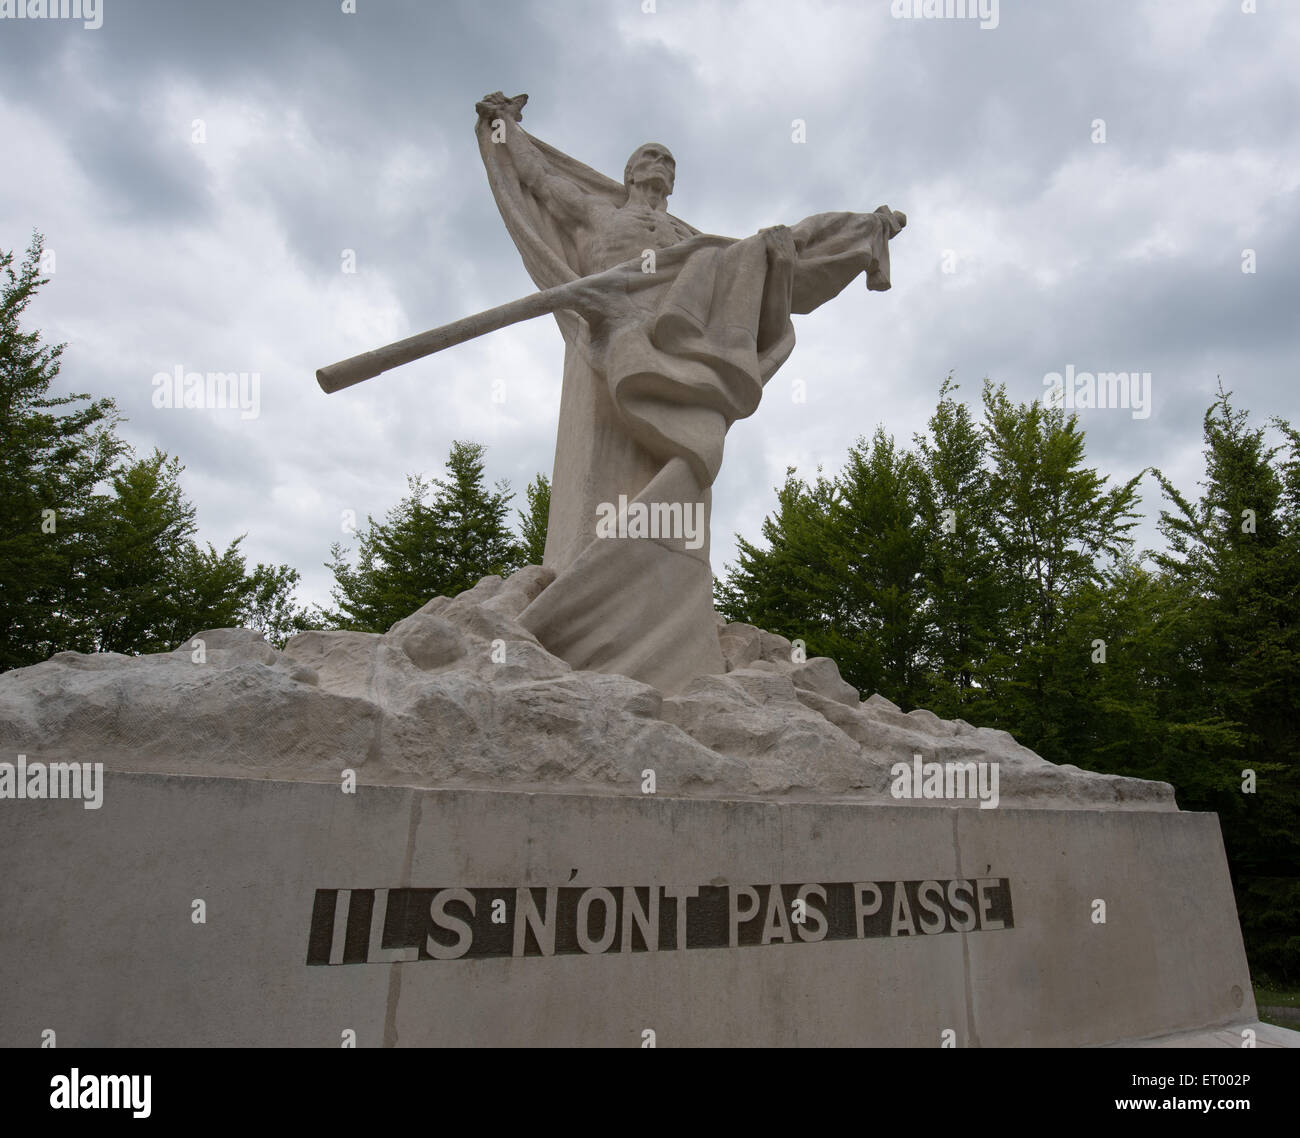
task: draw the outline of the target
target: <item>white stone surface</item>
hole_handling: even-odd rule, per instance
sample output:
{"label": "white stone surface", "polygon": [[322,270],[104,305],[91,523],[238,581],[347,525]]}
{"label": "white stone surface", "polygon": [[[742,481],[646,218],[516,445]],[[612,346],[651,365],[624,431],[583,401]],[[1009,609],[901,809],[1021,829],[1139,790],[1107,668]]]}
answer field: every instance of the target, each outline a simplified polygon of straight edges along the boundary
{"label": "white stone surface", "polygon": [[[1146,1045],[1221,1045],[1258,1021],[1216,820],[1205,814],[889,806],[361,787],[351,795],[330,784],[108,772],[101,810],[68,801],[0,802],[0,1046],[36,1047],[45,1028],[57,1030],[59,1046],[339,1046],[343,1031],[355,1031],[357,1046],[640,1046],[648,1028],[661,1046],[861,1046],[938,1048],[948,1032],[955,1047],[1082,1046],[1143,1039]],[[655,951],[625,951],[620,938],[605,951],[391,961],[398,947],[365,949],[366,915],[356,962],[308,963],[317,890],[490,889],[518,904],[518,889],[707,886],[982,879],[1008,881],[1014,918],[1007,927],[753,945],[678,948],[672,936]],[[1107,924],[1092,923],[1092,900],[1108,900]],[[1261,1046],[1292,1041],[1293,1033],[1260,1033]],[[205,923],[191,920],[195,898],[205,902]],[[481,904],[478,934],[490,928]]]}
{"label": "white stone surface", "polygon": [[1257,1021],[1228,1027],[1200,1029],[1137,1040],[1131,1040],[1105,1045],[1109,1047],[1153,1048],[1203,1048],[1240,1049],[1245,1045],[1248,1031],[1253,1036],[1252,1047],[1268,1049],[1286,1048],[1291,1049],[1300,1048],[1300,1032]]}
{"label": "white stone surface", "polygon": [[1162,783],[1094,774],[1047,762],[1000,731],[976,728],[919,710],[906,714],[877,694],[862,702],[829,658],[793,664],[786,639],[745,625],[718,626],[718,640],[726,674],[700,676],[674,695],[623,676],[574,669],[548,652],[516,619],[553,577],[550,571],[533,565],[504,580],[491,576],[454,599],[436,598],[383,634],[313,632],[296,637],[279,653],[249,629],[199,631],[204,660],[198,663],[190,643],[171,653],[139,657],[61,653],[44,663],[0,676],[0,751],[56,761],[102,762],[111,770],[326,781],[351,768],[361,784],[558,790],[640,795],[644,770],[654,770],[658,792],[683,797],[825,799],[890,803],[890,766],[911,760],[997,762],[1001,803],[1023,807],[1176,810],[1171,787]]}
{"label": "white stone surface", "polygon": [[[544,564],[557,578],[519,618],[552,653],[579,669],[629,676],[676,695],[696,676],[726,671],[712,628],[712,581],[707,540],[713,485],[722,463],[725,437],[733,423],[755,413],[768,382],[795,348],[794,314],[806,314],[829,302],[861,275],[870,291],[890,289],[890,242],[906,226],[907,216],[884,205],[870,213],[826,212],[738,239],[702,233],[666,210],[678,174],[675,159],[660,142],[636,148],[619,183],[526,133],[520,124],[527,94],[508,98],[498,90],[478,102],[476,134],[487,177],[507,231],[539,290],[561,289],[567,299],[553,311],[566,345]],[[613,540],[597,521],[617,504],[626,521],[640,512],[669,520],[676,509],[681,533],[629,531],[627,540]],[[686,516],[702,518],[702,532],[689,539],[683,522]]]}

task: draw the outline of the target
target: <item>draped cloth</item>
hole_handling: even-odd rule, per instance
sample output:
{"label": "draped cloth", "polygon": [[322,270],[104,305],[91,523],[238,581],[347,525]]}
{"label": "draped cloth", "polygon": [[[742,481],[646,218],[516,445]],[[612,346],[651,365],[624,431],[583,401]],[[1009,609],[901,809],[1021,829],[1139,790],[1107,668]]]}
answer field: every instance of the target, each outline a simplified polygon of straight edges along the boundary
{"label": "draped cloth", "polygon": [[[721,466],[725,434],[733,422],[755,413],[765,384],[790,354],[796,340],[790,314],[811,312],[864,272],[869,290],[889,289],[889,241],[906,221],[884,206],[873,213],[823,213],[740,240],[704,234],[679,222],[691,236],[656,252],[652,273],[636,262],[582,293],[573,310],[554,314],[567,344],[545,562],[557,575],[519,618],[545,646],[572,666],[627,675],[672,693],[698,675],[722,673],[707,538],[712,486]],[[481,118],[477,129],[481,153],[498,209],[532,279],[540,290],[580,279],[608,266],[583,264],[574,224],[557,204],[524,184],[505,145],[492,142],[490,126]],[[602,537],[596,521],[602,505],[619,503],[622,494],[634,513],[637,505],[674,504],[703,512],[704,532],[696,542],[679,533],[645,537]],[[625,187],[525,134],[549,171],[617,208],[627,199]]]}

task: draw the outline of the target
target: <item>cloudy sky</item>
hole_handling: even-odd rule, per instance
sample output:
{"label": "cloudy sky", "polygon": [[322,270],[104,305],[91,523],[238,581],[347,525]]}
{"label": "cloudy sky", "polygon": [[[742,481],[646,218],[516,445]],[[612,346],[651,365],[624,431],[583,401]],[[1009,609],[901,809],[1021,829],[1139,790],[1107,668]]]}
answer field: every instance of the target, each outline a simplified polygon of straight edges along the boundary
{"label": "cloudy sky", "polygon": [[[381,516],[404,493],[407,472],[439,473],[454,438],[486,443],[489,477],[522,486],[553,462],[563,347],[550,318],[513,327],[328,397],[314,383],[315,368],[532,291],[489,192],[473,134],[475,100],[496,89],[531,95],[523,120],[528,131],[617,179],[632,148],[652,138],[672,147],[679,167],[670,209],[700,229],[737,237],[826,210],[903,209],[910,223],[892,245],[893,290],[871,294],[860,281],[796,326],[800,342],[752,418],[734,425],[713,502],[714,572],[733,556],[733,533],[755,538],[786,467],[837,469],[851,443],[880,424],[903,440],[922,428],[949,371],[973,402],[986,375],[1019,400],[1041,398],[1048,372],[1150,372],[1150,416],[1119,408],[1082,411],[1091,462],[1117,480],[1155,463],[1190,491],[1200,476],[1200,421],[1219,375],[1253,416],[1300,418],[1295,369],[1300,328],[1300,4],[1243,0],[1000,0],[992,20],[897,18],[893,1],[708,3],[695,0],[537,0],[527,3],[432,0],[312,0],[100,0],[99,20],[0,19],[0,248],[24,249],[34,228],[44,232],[55,268],[31,315],[49,339],[68,341],[61,387],[115,398],[138,454],[159,447],[181,458],[204,538],[222,546],[242,532],[250,560],[285,561],[304,572],[304,600],[327,601],[330,577],[323,565],[346,510]],[[258,373],[260,413],[153,407],[153,376],[174,370]],[[806,383],[806,403],[791,400],[793,380]],[[1143,505],[1154,514],[1159,499],[1148,481]]]}

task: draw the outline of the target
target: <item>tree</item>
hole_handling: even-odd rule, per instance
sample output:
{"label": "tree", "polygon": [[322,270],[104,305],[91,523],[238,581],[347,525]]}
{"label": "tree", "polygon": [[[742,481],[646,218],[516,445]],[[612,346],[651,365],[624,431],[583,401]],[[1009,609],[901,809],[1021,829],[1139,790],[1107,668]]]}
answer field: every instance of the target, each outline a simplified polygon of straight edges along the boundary
{"label": "tree", "polygon": [[240,626],[258,631],[276,648],[282,648],[289,638],[301,632],[322,627],[321,622],[295,602],[293,594],[300,577],[298,571],[286,565],[257,564],[250,574],[240,546],[247,535],[238,535],[221,554],[210,543],[204,548],[187,541],[172,572],[177,620],[172,629],[172,645],[180,645],[199,630]]}
{"label": "tree", "polygon": [[330,567],[336,583],[331,592],[337,607],[321,614],[334,627],[380,633],[439,594],[453,596],[477,583],[483,576],[510,573],[522,565],[523,551],[505,523],[512,494],[503,481],[490,491],[484,484],[483,445],[454,441],[446,464],[447,477],[427,481],[417,474],[408,476],[408,494],[379,522],[368,516],[366,529],[360,533],[357,565],[351,565],[340,542],[332,545]]}
{"label": "tree", "polygon": [[185,498],[177,480],[182,469],[179,461],[156,449],[151,457],[126,464],[111,476],[113,496],[102,504],[102,520],[95,537],[95,560],[90,572],[96,648],[101,651],[140,653],[170,650],[188,630],[178,630],[183,622],[184,604],[175,587],[177,572],[196,527],[194,507]]}
{"label": "tree", "polygon": [[90,609],[86,619],[93,629],[93,648],[131,654],[172,650],[199,630],[237,626],[255,627],[280,646],[289,635],[314,625],[291,597],[299,574],[287,566],[258,565],[251,575],[240,547],[246,535],[237,536],[224,550],[194,542],[196,508],[185,497],[179,479],[184,468],[178,459],[156,450],[151,457],[125,463],[111,476],[113,495],[98,502],[99,520],[95,528],[94,558],[88,570]]}
{"label": "tree", "polygon": [[245,558],[239,548],[245,535],[239,535],[221,553],[209,542],[203,547],[192,541],[186,542],[175,565],[170,567],[175,617],[168,640],[173,645],[178,645],[200,630],[243,626],[253,583],[247,576]]}
{"label": "tree", "polygon": [[928,433],[916,436],[914,442],[923,471],[925,492],[920,501],[922,527],[926,535],[926,638],[923,651],[929,677],[926,707],[944,718],[981,719],[988,701],[991,657],[1002,625],[1005,587],[999,570],[990,474],[986,468],[986,437],[967,406],[955,397],[958,387],[949,376],[940,387],[938,406],[928,422]]}
{"label": "tree", "polygon": [[[1180,660],[1187,690],[1185,703],[1170,713],[1178,725],[1195,709],[1223,725],[1224,740],[1212,754],[1189,757],[1169,770],[1183,807],[1218,812],[1242,910],[1243,933],[1257,971],[1284,980],[1300,974],[1300,939],[1294,928],[1300,905],[1300,838],[1294,821],[1300,814],[1300,727],[1296,715],[1296,693],[1300,691],[1300,479],[1300,437],[1287,421],[1273,421],[1284,442],[1269,447],[1263,428],[1252,428],[1221,385],[1204,419],[1206,473],[1199,501],[1189,501],[1161,474],[1159,480],[1173,509],[1162,511],[1159,526],[1170,548],[1154,557],[1186,608]],[[1247,772],[1254,772],[1255,790],[1249,794]]]}
{"label": "tree", "polygon": [[324,628],[323,622],[319,618],[297,604],[293,596],[301,577],[298,571],[285,565],[274,566],[258,563],[253,572],[246,578],[248,589],[242,609],[240,624],[261,632],[274,647],[282,648],[290,637],[301,632]]}
{"label": "tree", "polygon": [[926,633],[924,574],[929,538],[923,519],[925,492],[924,472],[915,455],[878,428],[869,444],[862,438],[849,450],[847,463],[836,482],[838,492],[830,510],[829,527],[836,540],[832,545],[831,567],[838,581],[839,613],[835,637],[843,639],[853,683],[865,692],[879,692],[902,706],[915,706],[925,693],[923,655]]}
{"label": "tree", "polygon": [[762,535],[768,544],[765,550],[737,536],[739,564],[728,568],[726,578],[715,581],[715,606],[729,621],[753,624],[793,640],[803,640],[809,656],[830,655],[844,643],[836,633],[839,601],[834,586],[837,576],[832,564],[834,553],[828,522],[837,487],[819,473],[815,483],[806,486],[789,467],[784,485],[777,490],[777,511],[762,522]]}
{"label": "tree", "polygon": [[37,290],[48,282],[39,272],[44,239],[36,233],[19,268],[15,270],[13,252],[0,251],[0,493],[0,670],[37,663],[60,649],[91,649],[86,573],[99,510],[95,487],[106,478],[125,445],[115,435],[117,416],[112,399],[91,400],[88,394],[49,395],[59,370],[63,345],[43,345],[39,331],[24,331],[20,321]]}
{"label": "tree", "polygon": [[921,647],[924,639],[922,580],[927,540],[920,517],[924,488],[922,468],[913,454],[896,446],[894,439],[878,429],[870,442],[860,438],[850,450],[844,470],[833,480],[819,476],[813,485],[804,485],[790,470],[778,498],[778,512],[762,524],[769,548],[763,551],[738,537],[739,563],[714,590],[718,609],[726,618],[751,623],[805,643],[808,654],[833,656],[847,681],[868,692],[878,691],[897,702],[909,704],[919,695]]}
{"label": "tree", "polygon": [[261,566],[248,577],[237,538],[223,553],[193,543],[196,513],[179,488],[181,464],[160,451],[137,462],[116,432],[119,419],[112,401],[82,394],[50,395],[59,371],[63,345],[43,345],[39,331],[24,331],[21,318],[38,289],[49,282],[38,273],[44,240],[36,233],[19,268],[10,252],[0,252],[0,550],[0,670],[38,663],[60,650],[139,652],[168,650],[196,630],[264,619],[266,630],[282,636],[306,621],[289,597],[298,575],[286,566]]}
{"label": "tree", "polygon": [[1137,475],[1122,485],[1106,488],[1107,479],[1084,464],[1084,437],[1075,415],[1035,402],[1015,405],[986,379],[983,397],[990,477],[991,530],[997,547],[997,571],[1004,587],[1003,634],[990,663],[989,680],[998,726],[1017,729],[1019,740],[1055,762],[1069,761],[1078,691],[1087,684],[1087,666],[1100,632],[1075,620],[1076,609],[1096,601],[1095,590],[1106,587],[1111,569],[1131,550],[1130,530],[1137,524]]}
{"label": "tree", "polygon": [[544,557],[548,526],[551,490],[549,481],[544,474],[538,473],[526,489],[528,508],[527,512],[520,511],[521,560],[523,564],[541,565]]}
{"label": "tree", "polygon": [[1084,439],[1074,417],[1035,403],[1013,405],[1002,389],[985,382],[983,423],[977,425],[948,378],[927,431],[909,452],[879,429],[869,444],[860,438],[838,477],[808,487],[789,474],[776,515],[763,522],[766,551],[739,540],[740,560],[715,590],[722,615],[804,638],[810,650],[835,657],[845,678],[864,691],[878,691],[905,707],[930,706],[947,715],[1018,730],[1030,746],[1051,747],[1058,762],[1070,742],[1072,706],[1065,693],[1086,688],[1091,636],[1071,615],[1105,585],[1107,571],[1130,549],[1137,479],[1108,490],[1105,479],[1084,464]]}
{"label": "tree", "polygon": [[473,586],[485,575],[507,574],[522,566],[522,551],[506,523],[509,503],[514,497],[503,479],[490,492],[485,486],[483,456],[486,448],[481,444],[454,442],[446,466],[449,477],[433,479],[435,519],[446,539],[446,593],[452,595]]}

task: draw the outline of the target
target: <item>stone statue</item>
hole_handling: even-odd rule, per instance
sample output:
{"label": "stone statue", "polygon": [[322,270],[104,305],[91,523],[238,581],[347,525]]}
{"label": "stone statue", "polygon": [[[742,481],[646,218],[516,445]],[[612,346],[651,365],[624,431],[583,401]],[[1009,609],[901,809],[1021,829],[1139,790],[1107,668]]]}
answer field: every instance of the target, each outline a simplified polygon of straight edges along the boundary
{"label": "stone statue", "polygon": [[823,213],[740,240],[702,233],[665,211],[677,168],[668,147],[650,142],[633,151],[621,185],[530,136],[519,125],[526,97],[493,93],[477,103],[479,148],[502,219],[540,293],[318,372],[322,387],[331,390],[508,323],[552,312],[567,344],[544,566],[556,575],[519,618],[544,646],[573,667],[626,675],[674,693],[696,676],[725,671],[714,612],[708,538],[712,485],[720,469],[725,435],[732,422],[755,413],[764,386],[790,354],[795,338],[790,314],[812,312],[864,272],[869,290],[889,289],[889,242],[907,220],[884,205],[871,213]]}

